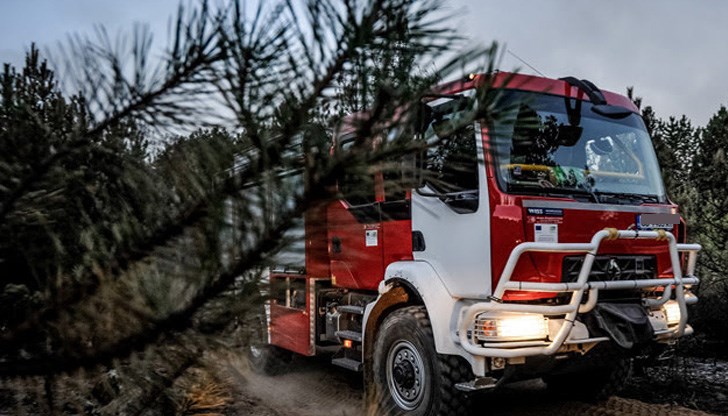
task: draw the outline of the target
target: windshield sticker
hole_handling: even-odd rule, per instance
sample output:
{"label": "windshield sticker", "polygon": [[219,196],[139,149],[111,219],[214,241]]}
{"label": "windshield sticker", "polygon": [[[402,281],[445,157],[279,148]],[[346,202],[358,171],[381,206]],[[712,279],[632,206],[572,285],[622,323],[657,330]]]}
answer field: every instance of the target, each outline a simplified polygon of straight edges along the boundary
{"label": "windshield sticker", "polygon": [[534,207],[530,207],[526,209],[528,215],[542,216],[551,217],[563,217],[563,209],[557,208],[546,208]]}
{"label": "windshield sticker", "polygon": [[554,243],[558,243],[558,224],[542,224],[538,223],[534,225],[534,241],[537,242]]}

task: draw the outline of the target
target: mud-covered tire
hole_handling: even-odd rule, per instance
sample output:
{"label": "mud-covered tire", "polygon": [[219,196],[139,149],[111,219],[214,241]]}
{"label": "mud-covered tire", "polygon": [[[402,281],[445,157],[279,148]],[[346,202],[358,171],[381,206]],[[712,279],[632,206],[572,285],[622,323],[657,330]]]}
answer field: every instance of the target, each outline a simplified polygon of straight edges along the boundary
{"label": "mud-covered tire", "polygon": [[271,376],[281,374],[287,367],[294,355],[289,351],[267,343],[267,323],[265,320],[265,315],[260,315],[250,320],[251,326],[249,334],[250,338],[247,343],[246,350],[246,354],[251,370],[258,374],[262,374]]}
{"label": "mud-covered tire", "polygon": [[460,357],[448,355],[440,355],[436,353],[431,325],[425,308],[421,306],[412,306],[400,309],[389,315],[382,324],[377,334],[374,347],[372,399],[368,404],[369,408],[367,414],[386,415],[460,415],[467,414],[469,410],[469,396],[455,388],[456,383],[470,380],[472,376],[471,368],[465,360]]}
{"label": "mud-covered tire", "polygon": [[590,402],[607,400],[608,398],[621,392],[624,388],[632,374],[632,358],[610,356],[612,360],[604,362],[606,365],[578,372],[546,376],[543,380],[551,391],[562,396]]}

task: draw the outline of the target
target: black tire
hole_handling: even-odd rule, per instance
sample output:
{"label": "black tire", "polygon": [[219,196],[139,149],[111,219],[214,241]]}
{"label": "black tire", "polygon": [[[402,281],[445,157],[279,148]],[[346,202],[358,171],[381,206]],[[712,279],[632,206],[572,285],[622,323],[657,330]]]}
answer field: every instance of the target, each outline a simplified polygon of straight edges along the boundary
{"label": "black tire", "polygon": [[260,314],[249,321],[251,325],[246,351],[247,358],[251,368],[254,373],[272,376],[283,373],[291,361],[293,356],[291,352],[273,345],[268,344],[267,329],[267,323],[264,314]]}
{"label": "black tire", "polygon": [[471,369],[467,362],[460,357],[436,354],[431,326],[426,310],[423,306],[412,306],[400,309],[389,315],[382,324],[377,334],[374,347],[373,380],[372,389],[374,393],[368,414],[385,415],[464,415],[469,411],[469,396],[455,388],[456,383],[470,380],[473,376]]}
{"label": "black tire", "polygon": [[563,396],[591,402],[608,400],[608,398],[621,392],[624,388],[632,374],[632,359],[624,357],[604,355],[602,365],[576,372],[546,376],[542,378],[552,392]]}

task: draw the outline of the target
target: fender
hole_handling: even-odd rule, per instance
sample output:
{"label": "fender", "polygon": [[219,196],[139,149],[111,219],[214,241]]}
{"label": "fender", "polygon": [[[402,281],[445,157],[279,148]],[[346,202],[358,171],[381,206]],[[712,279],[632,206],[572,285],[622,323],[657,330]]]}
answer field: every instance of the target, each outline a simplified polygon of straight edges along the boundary
{"label": "fender", "polygon": [[379,284],[379,295],[376,300],[367,306],[363,317],[365,330],[363,334],[364,362],[370,362],[373,355],[372,349],[378,328],[385,317],[393,310],[406,305],[423,304],[427,310],[432,327],[435,349],[440,354],[457,355],[463,357],[471,364],[474,374],[478,376],[485,376],[485,357],[473,356],[459,345],[459,341],[454,332],[457,325],[459,312],[467,303],[452,296],[447,290],[441,279],[432,266],[427,261],[401,261],[392,263],[386,268],[384,280]]}

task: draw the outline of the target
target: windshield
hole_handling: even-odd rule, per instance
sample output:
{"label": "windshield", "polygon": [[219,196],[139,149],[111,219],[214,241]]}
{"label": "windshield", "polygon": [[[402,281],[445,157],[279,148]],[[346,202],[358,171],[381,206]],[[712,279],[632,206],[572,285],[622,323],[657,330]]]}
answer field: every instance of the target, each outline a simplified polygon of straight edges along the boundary
{"label": "windshield", "polygon": [[656,157],[649,136],[639,115],[633,114],[618,119],[608,118],[592,112],[590,102],[551,95],[507,90],[500,99],[499,108],[506,109],[494,124],[490,136],[494,146],[499,186],[508,193],[565,196],[602,202],[616,203],[667,202]]}

